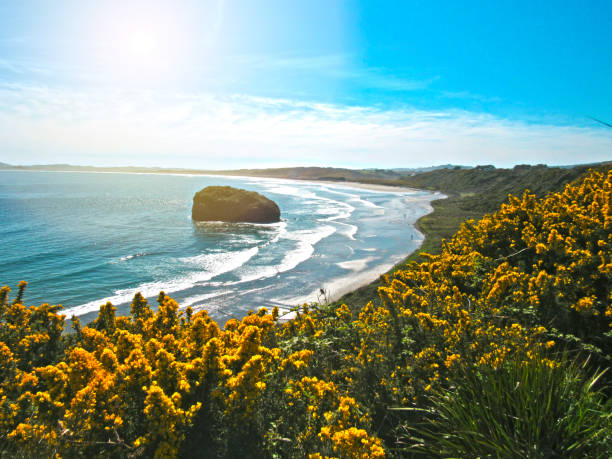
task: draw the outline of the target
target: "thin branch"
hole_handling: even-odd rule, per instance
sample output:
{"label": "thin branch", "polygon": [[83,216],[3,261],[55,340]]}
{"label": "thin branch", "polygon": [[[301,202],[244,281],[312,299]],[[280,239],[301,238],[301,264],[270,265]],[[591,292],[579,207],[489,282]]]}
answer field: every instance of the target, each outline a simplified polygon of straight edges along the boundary
{"label": "thin branch", "polygon": [[497,261],[507,259],[515,256],[531,248],[532,247],[527,247],[509,255],[494,259],[493,261]]}
{"label": "thin branch", "polygon": [[590,116],[586,116],[590,119],[608,127],[612,127],[612,124],[610,124],[606,122],[600,120]]}

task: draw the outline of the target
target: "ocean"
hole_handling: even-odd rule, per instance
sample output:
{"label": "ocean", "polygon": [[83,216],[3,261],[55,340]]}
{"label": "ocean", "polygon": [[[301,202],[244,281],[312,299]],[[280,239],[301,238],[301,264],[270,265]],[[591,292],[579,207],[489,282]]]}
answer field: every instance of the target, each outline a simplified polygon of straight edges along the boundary
{"label": "ocean", "polygon": [[[77,314],[85,324],[95,317],[100,306],[110,300],[117,308],[117,314],[127,314],[134,294],[139,291],[156,307],[155,299],[161,290],[178,301],[181,307],[192,306],[194,310],[205,309],[218,321],[241,316],[260,307],[288,309],[304,302],[322,300],[321,288],[327,298],[338,296],[358,284],[373,280],[417,248],[424,237],[413,227],[416,219],[431,211],[430,202],[441,195],[424,191],[375,191],[338,184],[245,177],[158,174],[0,171],[0,284],[14,288],[21,279],[29,282],[24,301],[28,304],[62,304],[67,318]],[[228,185],[258,192],[275,201],[281,209],[281,222],[274,224],[195,223],[190,219],[194,193],[209,185]]]}

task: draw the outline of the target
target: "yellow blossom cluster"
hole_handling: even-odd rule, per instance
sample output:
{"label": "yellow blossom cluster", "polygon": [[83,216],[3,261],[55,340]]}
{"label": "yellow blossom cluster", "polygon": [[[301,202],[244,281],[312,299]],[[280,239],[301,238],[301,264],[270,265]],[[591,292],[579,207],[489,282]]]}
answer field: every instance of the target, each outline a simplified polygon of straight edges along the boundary
{"label": "yellow blossom cluster", "polygon": [[[199,455],[234,456],[242,451],[258,452],[261,456],[281,452],[286,456],[334,448],[334,441],[317,435],[325,425],[335,432],[353,428],[364,434],[367,421],[333,384],[309,375],[313,351],[306,349],[293,351],[275,346],[281,333],[276,321],[279,311],[251,313],[239,321],[232,318],[222,330],[203,310],[194,314],[190,307],[182,312],[174,300],[160,293],[156,313],[139,293],[134,297],[129,317],[117,317],[111,303],[101,306],[99,315],[90,325],[83,328],[77,318],[73,318],[73,333],[63,335],[64,319],[57,306],[25,307],[20,301],[26,286],[22,283],[16,301],[8,302],[9,288],[3,288],[0,306],[0,351],[2,370],[0,385],[0,426],[5,449],[36,455],[72,456],[88,453],[116,457],[173,457]],[[354,450],[357,456],[380,446],[380,440],[366,434],[367,443]],[[317,432],[307,430],[310,422],[319,419]],[[297,441],[290,443],[277,441],[290,435]]]}

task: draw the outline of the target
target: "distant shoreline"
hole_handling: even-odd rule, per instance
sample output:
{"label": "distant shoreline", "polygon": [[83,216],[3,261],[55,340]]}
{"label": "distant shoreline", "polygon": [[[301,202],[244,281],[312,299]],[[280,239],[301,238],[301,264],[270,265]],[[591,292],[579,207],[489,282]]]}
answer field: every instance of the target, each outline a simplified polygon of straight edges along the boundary
{"label": "distant shoreline", "polygon": [[240,178],[256,178],[293,181],[306,182],[311,182],[315,184],[324,184],[328,185],[361,189],[372,191],[389,192],[409,192],[422,191],[433,192],[430,190],[425,190],[417,188],[407,187],[400,184],[395,185],[353,181],[334,181],[302,178],[276,177],[264,175],[243,175],[223,173],[217,173],[205,171],[199,172],[171,172],[170,170],[148,171],[106,170],[80,170],[40,169],[30,168],[26,169],[18,168],[13,169],[0,169],[0,172],[39,172],[62,173],[87,173],[110,174],[158,175],[181,176],[198,176]]}
{"label": "distant shoreline", "polygon": [[217,170],[176,168],[125,166],[77,166],[68,164],[12,165],[0,162],[0,171],[6,170],[11,171],[69,172],[127,173],[144,174],[197,175],[206,175],[252,177],[298,180],[304,180],[342,185],[353,183],[394,187],[407,187],[403,180],[411,175],[441,168],[464,167],[460,166],[446,165],[407,169],[352,169],[329,167],[286,167],[282,168],[234,169]]}

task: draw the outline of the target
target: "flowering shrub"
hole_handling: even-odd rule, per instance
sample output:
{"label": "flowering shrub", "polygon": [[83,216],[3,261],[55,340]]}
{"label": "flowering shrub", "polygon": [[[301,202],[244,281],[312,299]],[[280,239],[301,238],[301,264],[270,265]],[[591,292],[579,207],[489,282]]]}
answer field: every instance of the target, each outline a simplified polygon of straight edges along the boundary
{"label": "flowering shrub", "polygon": [[238,457],[247,452],[253,457],[367,458],[394,455],[397,427],[410,421],[405,412],[389,407],[426,407],[432,395],[456,382],[460,367],[502,369],[509,360],[556,369],[554,350],[563,346],[590,352],[598,362],[609,362],[612,349],[612,170],[606,174],[594,172],[562,191],[537,200],[526,191],[521,199],[510,196],[501,209],[477,222],[468,220],[441,252],[422,263],[411,263],[385,279],[379,290],[382,303],[357,309],[344,305],[303,305],[293,320],[280,324],[278,310],[261,310],[220,326],[203,311],[183,310],[162,292],[155,312],[139,293],[134,298],[129,316],[117,318],[113,304],[102,305],[97,319],[84,327],[73,317],[73,333],[64,333],[65,319],[58,305],[24,306],[25,283],[20,283],[16,297],[11,301],[9,287],[0,289],[0,453],[4,455],[44,456],[175,457]]}
{"label": "flowering shrub", "polygon": [[[354,400],[346,397],[333,383],[309,376],[312,351],[305,349],[295,352],[272,346],[281,333],[275,322],[278,312],[269,314],[263,309],[238,321],[230,320],[222,330],[204,311],[194,314],[190,308],[180,312],[175,301],[161,293],[157,312],[153,311],[141,295],[135,295],[130,317],[115,317],[115,308],[110,304],[101,306],[98,318],[85,328],[74,318],[74,334],[62,335],[64,317],[56,306],[26,307],[16,300],[8,304],[9,288],[2,289],[0,341],[1,365],[0,406],[1,446],[7,450],[34,455],[82,455],[177,457],[183,455],[236,455],[247,450],[260,457],[280,451],[289,456],[338,449],[358,458],[372,450],[384,456],[379,439],[367,433],[368,417],[362,416]],[[319,434],[325,432],[358,432],[359,444],[355,445]],[[292,438],[291,443],[279,441],[281,431]],[[20,296],[25,288],[24,282],[20,287]]]}

